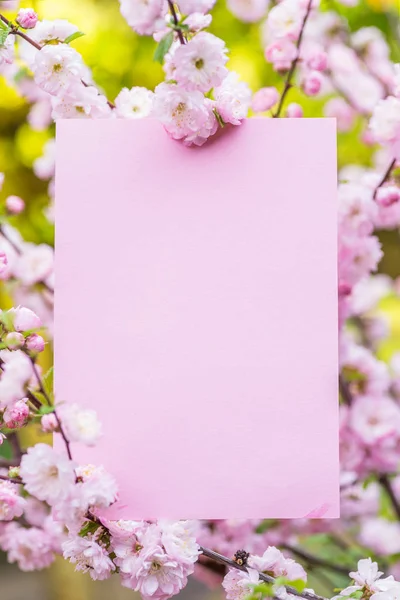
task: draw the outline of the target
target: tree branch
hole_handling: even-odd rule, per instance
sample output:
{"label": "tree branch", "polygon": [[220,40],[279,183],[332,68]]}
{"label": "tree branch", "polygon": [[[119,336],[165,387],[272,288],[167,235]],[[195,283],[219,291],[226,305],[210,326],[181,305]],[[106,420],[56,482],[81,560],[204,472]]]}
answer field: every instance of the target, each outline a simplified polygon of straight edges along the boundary
{"label": "tree branch", "polygon": [[394,168],[395,168],[396,163],[396,159],[393,159],[391,163],[389,165],[382,178],[376,187],[373,194],[373,199],[375,200],[379,189],[388,181]]}
{"label": "tree branch", "polygon": [[383,489],[385,490],[391,502],[394,511],[398,520],[400,521],[400,504],[398,499],[395,494],[390,480],[387,474],[382,474],[378,480]]}
{"label": "tree branch", "polygon": [[[0,20],[2,21],[11,28],[10,34],[18,36],[22,38],[36,49],[40,51],[43,47],[34,40],[29,36],[23,32],[15,25],[0,13]],[[115,106],[112,102],[107,99],[107,104],[112,110]],[[90,87],[91,86],[82,80],[82,84],[86,87]]]}
{"label": "tree branch", "polygon": [[168,0],[169,9],[175,26],[175,29],[177,32],[180,43],[183,45],[187,42],[186,41],[183,35],[182,30],[178,27],[179,23],[178,19],[173,0]]}
{"label": "tree branch", "polygon": [[[203,556],[205,556],[217,562],[224,564],[229,567],[245,572],[247,572],[247,567],[238,564],[233,560],[226,557],[214,551],[200,546],[200,550]],[[306,591],[300,592],[294,588],[290,586],[285,586],[287,592],[296,596],[303,598],[307,600],[324,600],[326,599],[311,592]],[[263,573],[259,573],[259,577],[263,582],[274,584],[276,580],[272,577]]]}
{"label": "tree branch", "polygon": [[292,85],[291,82],[295,72],[298,63],[300,59],[300,52],[302,40],[304,32],[305,26],[309,17],[312,7],[313,0],[309,0],[304,18],[301,27],[300,31],[299,36],[296,43],[297,53],[296,57],[292,62],[290,69],[287,75],[283,91],[276,111],[273,117],[278,118],[279,117],[283,107],[284,101]]}

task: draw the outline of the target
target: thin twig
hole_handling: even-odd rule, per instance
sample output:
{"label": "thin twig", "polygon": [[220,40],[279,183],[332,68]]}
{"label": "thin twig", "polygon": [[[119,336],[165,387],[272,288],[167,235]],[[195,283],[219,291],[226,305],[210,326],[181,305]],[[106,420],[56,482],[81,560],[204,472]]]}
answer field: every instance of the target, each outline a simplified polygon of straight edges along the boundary
{"label": "thin twig", "polygon": [[379,189],[388,181],[394,168],[395,168],[396,163],[396,159],[393,159],[391,163],[389,165],[382,178],[376,187],[373,194],[373,199],[375,199]]}
{"label": "thin twig", "polygon": [[340,393],[343,399],[343,400],[347,406],[350,406],[352,402],[352,395],[350,391],[349,387],[347,383],[342,375],[339,375],[339,387]]}
{"label": "thin twig", "polygon": [[305,26],[309,17],[312,7],[313,0],[309,0],[304,18],[301,27],[298,39],[296,44],[297,52],[296,56],[292,62],[291,66],[287,75],[283,91],[276,111],[273,117],[277,119],[280,115],[287,94],[292,85],[291,82],[296,69],[298,63],[300,59],[300,52],[302,40],[304,32]]}
{"label": "thin twig", "polygon": [[187,42],[186,41],[183,35],[182,31],[179,27],[179,22],[175,8],[173,1],[174,0],[168,0],[168,3],[172,18],[174,22],[175,28],[177,32],[180,43],[183,45]]}
{"label": "thin twig", "polygon": [[22,479],[18,477],[19,478],[12,478],[7,476],[1,475],[0,476],[0,480],[9,481],[9,482],[17,484],[21,484],[22,483]]}
{"label": "thin twig", "polygon": [[[34,40],[29,36],[23,32],[15,25],[0,13],[0,20],[2,21],[11,28],[10,33],[11,34],[18,36],[22,38],[36,49],[40,51],[43,47]],[[112,102],[107,99],[107,105],[112,109],[116,107]],[[81,80],[83,85],[86,87],[90,87],[90,84],[86,83],[85,81]]]}
{"label": "thin twig", "polygon": [[[241,571],[247,572],[247,567],[242,565],[237,564],[234,560],[228,558],[214,551],[200,546],[200,550],[203,555],[217,562],[224,564],[229,567],[237,569]],[[294,588],[290,586],[284,586],[289,593],[307,600],[325,600],[325,598],[311,592],[307,591],[300,592]],[[274,584],[276,580],[272,577],[263,573],[259,573],[259,577],[263,582]]]}
{"label": "thin twig", "polygon": [[382,474],[378,480],[380,484],[386,492],[391,502],[394,511],[398,520],[400,521],[400,504],[398,499],[393,489],[391,482],[389,478],[386,474]]}

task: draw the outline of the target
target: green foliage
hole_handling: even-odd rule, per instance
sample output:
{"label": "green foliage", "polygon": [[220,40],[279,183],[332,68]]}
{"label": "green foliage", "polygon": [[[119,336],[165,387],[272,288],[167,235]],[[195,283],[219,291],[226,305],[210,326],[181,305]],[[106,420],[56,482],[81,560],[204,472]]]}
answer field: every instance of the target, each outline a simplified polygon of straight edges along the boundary
{"label": "green foliage", "polygon": [[6,24],[2,21],[0,21],[0,46],[4,46],[6,40],[11,30],[11,27]]}
{"label": "green foliage", "polygon": [[154,56],[154,60],[162,64],[165,56],[169,50],[172,45],[174,39],[174,35],[173,31],[171,31],[164,36],[158,44],[155,51]]}
{"label": "green foliage", "polygon": [[77,39],[78,39],[86,34],[82,33],[84,32],[78,31],[68,36],[64,41],[64,43],[68,44]]}

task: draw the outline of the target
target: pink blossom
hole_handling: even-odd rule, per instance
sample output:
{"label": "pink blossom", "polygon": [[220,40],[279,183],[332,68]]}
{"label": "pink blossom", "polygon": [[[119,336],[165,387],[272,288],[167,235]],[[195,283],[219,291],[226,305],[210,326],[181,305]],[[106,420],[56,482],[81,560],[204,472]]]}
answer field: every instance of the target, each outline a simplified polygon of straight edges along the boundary
{"label": "pink blossom", "polygon": [[47,444],[39,443],[34,446],[29,448],[26,454],[22,457],[20,474],[28,492],[40,500],[45,500],[51,505],[68,495],[70,487],[74,485],[75,479],[74,464],[65,456],[57,453]]}
{"label": "pink blossom", "polygon": [[22,28],[27,29],[31,29],[35,27],[38,21],[38,17],[35,11],[31,8],[21,8],[18,13],[17,18],[16,16],[16,21]]}
{"label": "pink blossom", "polygon": [[16,332],[10,332],[5,336],[4,341],[4,342],[6,346],[9,350],[16,350],[21,348],[24,346],[25,340],[24,336],[20,333]]}
{"label": "pink blossom", "polygon": [[19,486],[13,483],[6,481],[0,481],[0,521],[9,521],[22,516],[27,501],[19,495]]}
{"label": "pink blossom", "polygon": [[295,40],[299,34],[304,12],[297,0],[281,0],[283,1],[276,5],[269,11],[267,19],[268,27],[272,35],[277,38],[288,38]]}
{"label": "pink blossom", "polygon": [[4,409],[21,399],[25,396],[25,386],[33,376],[32,365],[29,358],[20,350],[14,351],[4,350],[0,352],[0,358],[2,362],[2,372],[0,380],[0,409]]}
{"label": "pink blossom", "polygon": [[195,12],[197,13],[188,14],[190,15],[184,19],[184,24],[188,26],[191,32],[197,32],[208,27],[212,21],[212,16],[207,14],[205,15],[201,13]]}
{"label": "pink blossom", "polygon": [[303,117],[303,110],[301,106],[296,103],[292,103],[287,106],[286,111],[286,117],[291,118],[299,118]]}
{"label": "pink blossom", "polygon": [[25,204],[23,200],[19,197],[14,195],[10,196],[6,199],[6,207],[7,211],[11,214],[16,215],[20,213],[24,210],[25,206]]}
{"label": "pink blossom", "polygon": [[215,106],[218,113],[225,123],[230,123],[234,125],[239,125],[247,116],[251,100],[251,91],[246,83],[239,80],[238,74],[232,71],[224,80],[220,86],[214,90]]}
{"label": "pink blossom", "polygon": [[128,576],[122,576],[122,585],[139,592],[145,600],[152,598],[159,600],[166,600],[179,592],[187,584],[187,576],[193,572],[193,565],[179,562],[179,561],[168,556],[165,552],[160,544],[154,542],[144,546],[140,553],[132,573]]}
{"label": "pink blossom", "polygon": [[3,417],[4,422],[8,429],[12,429],[19,428],[26,424],[29,416],[29,408],[27,404],[27,398],[22,399],[24,400],[19,400],[14,404],[6,408]]}
{"label": "pink blossom", "polygon": [[324,71],[327,67],[327,55],[325,51],[320,51],[312,54],[308,57],[307,61],[307,65],[311,70],[320,71]]}
{"label": "pink blossom", "polygon": [[200,548],[196,541],[196,533],[198,526],[194,521],[173,521],[159,520],[158,524],[162,530],[161,537],[162,544],[168,556],[182,562],[192,564],[196,562],[200,552]]}
{"label": "pink blossom", "polygon": [[324,111],[326,117],[331,117],[336,118],[338,130],[341,131],[346,132],[351,130],[354,124],[356,116],[356,112],[344,99],[337,97],[339,98],[332,98],[325,104]]}
{"label": "pink blossom", "polygon": [[376,196],[376,200],[381,206],[386,207],[390,206],[395,203],[397,203],[400,199],[400,190],[397,186],[389,185],[387,186],[383,186],[378,189]]}
{"label": "pink blossom", "polygon": [[257,113],[260,112],[264,112],[271,109],[279,100],[279,94],[278,90],[274,87],[265,87],[257,91],[253,96],[251,106],[253,111]]}
{"label": "pink blossom", "polygon": [[52,97],[51,101],[52,107],[51,117],[55,120],[62,118],[109,118],[111,115],[111,110],[104,95],[100,94],[96,88],[92,86],[85,86],[82,84],[77,84],[72,89],[68,88],[66,92],[62,92],[56,97]]}
{"label": "pink blossom", "polygon": [[194,13],[200,13],[204,14],[208,12],[212,9],[214,5],[216,0],[179,0],[179,9],[183,14],[188,15]]}
{"label": "pink blossom", "polygon": [[23,252],[18,258],[14,267],[14,274],[26,285],[33,285],[33,284],[44,280],[52,274],[54,263],[54,250],[46,244],[41,244],[37,245],[33,244],[25,244]]}
{"label": "pink blossom", "polygon": [[26,348],[30,351],[36,353],[42,352],[44,350],[45,346],[45,342],[42,336],[39,335],[35,333],[34,333],[30,335],[29,335],[26,340]]}
{"label": "pink blossom", "polygon": [[0,74],[4,67],[13,63],[14,57],[14,36],[8,35],[3,45],[0,46]]}
{"label": "pink blossom", "polygon": [[67,44],[58,44],[56,45],[47,45],[37,52],[32,67],[36,84],[42,89],[50,94],[55,95],[69,91],[79,83],[84,74],[84,68],[82,59],[78,52]]}
{"label": "pink blossom", "polygon": [[102,508],[107,508],[117,500],[118,494],[118,487],[115,479],[101,466],[96,467],[92,465],[79,466],[76,471],[77,475],[81,478],[82,482],[80,486],[83,498],[87,507]]}
{"label": "pink blossom", "polygon": [[374,110],[370,123],[370,128],[376,140],[383,144],[389,144],[397,158],[400,158],[400,99],[393,96],[390,96],[385,99],[378,102]]}
{"label": "pink blossom", "polygon": [[306,74],[302,84],[303,90],[308,96],[315,96],[320,92],[322,83],[322,77],[320,71],[311,71]]}
{"label": "pink blossom", "polygon": [[19,332],[29,331],[41,327],[41,321],[37,315],[33,311],[28,308],[24,307],[18,307],[15,309],[11,309],[10,313],[12,313],[13,319],[13,324],[16,331]]}
{"label": "pink blossom", "polygon": [[120,8],[123,16],[131,27],[138,33],[142,35],[151,35],[156,31],[166,25],[165,24],[164,16],[165,12],[163,0],[120,0]]}
{"label": "pink blossom", "polygon": [[249,568],[246,573],[233,568],[230,568],[224,578],[222,585],[225,590],[227,600],[243,600],[250,595],[252,586],[259,582],[259,573],[254,569]]}
{"label": "pink blossom", "polygon": [[187,144],[196,143],[204,143],[209,135],[212,135],[217,130],[217,124],[209,105],[200,91],[187,91],[174,84],[161,83],[157,86],[155,91],[154,114],[161,122],[167,131],[173,139],[183,139]]}
{"label": "pink blossom", "polygon": [[119,117],[132,119],[146,117],[151,114],[154,96],[154,93],[143,87],[134,87],[130,89],[124,87],[115,99],[116,115]]}
{"label": "pink blossom", "polygon": [[58,430],[58,422],[54,413],[49,413],[51,414],[46,414],[42,416],[41,421],[41,425],[42,431],[46,433],[50,433],[54,432]]}
{"label": "pink blossom", "polygon": [[61,404],[58,409],[58,413],[62,422],[63,428],[69,441],[82,443],[91,446],[95,445],[102,434],[101,425],[94,410],[81,408],[76,404]]}
{"label": "pink blossom", "polygon": [[63,554],[64,558],[76,565],[75,570],[80,571],[85,573],[89,572],[90,576],[93,580],[104,580],[109,578],[115,569],[115,566],[109,556],[106,548],[96,541],[95,537],[83,537],[72,535],[62,544]]}
{"label": "pink blossom", "polygon": [[228,0],[227,5],[232,14],[242,21],[247,22],[256,22],[263,18],[267,11],[269,4],[269,0]]}
{"label": "pink blossom", "polygon": [[25,528],[21,527],[15,523],[10,523],[0,539],[0,545],[7,554],[8,561],[12,563],[16,562],[22,571],[27,571],[40,570],[48,567],[53,562],[55,557],[52,547],[51,540],[47,533],[37,527]]}
{"label": "pink blossom", "polygon": [[294,43],[287,38],[283,38],[275,41],[266,47],[265,52],[265,57],[267,61],[273,64],[275,70],[280,71],[285,71],[290,69],[292,63],[297,56],[298,51]]}
{"label": "pink blossom", "polygon": [[48,179],[54,175],[55,167],[55,140],[51,139],[46,143],[44,147],[44,151],[43,155],[34,161],[33,168],[35,174],[38,178],[43,179]]}
{"label": "pink blossom", "polygon": [[381,517],[377,517],[369,519],[363,523],[360,535],[360,539],[361,543],[375,552],[380,555],[388,555],[400,553],[400,523],[396,522],[391,522]]}
{"label": "pink blossom", "polygon": [[365,444],[373,444],[383,439],[393,436],[397,436],[400,430],[400,409],[393,400],[385,396],[378,398],[365,396],[356,398],[352,405],[350,415],[350,425],[352,429],[360,438]]}
{"label": "pink blossom", "polygon": [[186,44],[179,46],[174,53],[173,58],[175,68],[174,73],[174,79],[188,91],[196,90],[207,92],[212,88],[220,85],[228,73],[225,65],[227,61],[227,50],[223,41],[215,36],[207,32],[201,32],[195,36]]}

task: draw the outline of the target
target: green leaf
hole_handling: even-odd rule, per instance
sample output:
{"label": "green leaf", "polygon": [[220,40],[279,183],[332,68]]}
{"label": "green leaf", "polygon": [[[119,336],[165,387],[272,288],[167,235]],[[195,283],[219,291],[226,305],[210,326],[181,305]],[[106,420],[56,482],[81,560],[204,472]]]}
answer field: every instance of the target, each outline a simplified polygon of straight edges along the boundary
{"label": "green leaf", "polygon": [[0,46],[4,46],[6,40],[11,30],[11,27],[3,22],[4,21],[0,21]]}
{"label": "green leaf", "polygon": [[54,400],[54,395],[53,391],[54,379],[54,369],[52,366],[46,373],[43,377],[43,385],[45,390],[53,403]]}
{"label": "green leaf", "polygon": [[39,414],[42,415],[50,414],[54,412],[55,411],[55,407],[54,406],[42,405],[39,410]]}
{"label": "green leaf", "polygon": [[294,588],[300,593],[304,591],[306,584],[303,580],[299,579],[291,581],[286,582],[288,583],[286,584],[289,585]]}
{"label": "green leaf", "polygon": [[68,44],[73,41],[85,35],[83,32],[79,31],[76,32],[68,36],[64,41],[64,43]]}
{"label": "green leaf", "polygon": [[174,36],[173,32],[171,30],[167,35],[163,37],[157,46],[153,58],[156,61],[162,64],[166,54],[169,50],[173,42]]}
{"label": "green leaf", "polygon": [[99,525],[100,524],[91,521],[87,521],[80,531],[79,534],[80,537],[84,537],[91,533],[93,533],[98,529]]}
{"label": "green leaf", "polygon": [[13,454],[12,448],[8,440],[4,440],[2,444],[0,446],[0,457],[1,457],[8,460],[12,458]]}

